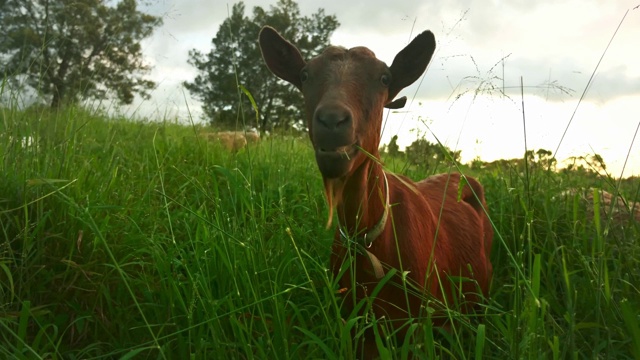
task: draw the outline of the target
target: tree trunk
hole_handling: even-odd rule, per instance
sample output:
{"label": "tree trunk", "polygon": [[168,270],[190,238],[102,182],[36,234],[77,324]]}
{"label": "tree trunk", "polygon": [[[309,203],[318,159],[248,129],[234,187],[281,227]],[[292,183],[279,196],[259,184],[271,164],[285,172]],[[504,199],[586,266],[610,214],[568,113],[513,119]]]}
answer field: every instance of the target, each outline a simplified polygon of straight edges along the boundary
{"label": "tree trunk", "polygon": [[53,84],[53,95],[51,103],[51,110],[55,110],[59,109],[61,105],[65,95],[65,87],[63,83],[58,79],[55,80]]}
{"label": "tree trunk", "polygon": [[266,132],[266,128],[269,116],[272,110],[273,97],[270,97],[264,109],[264,111],[262,111],[262,120],[261,122],[259,131],[263,134]]}
{"label": "tree trunk", "polygon": [[69,58],[66,51],[65,51],[57,73],[52,81],[53,85],[53,96],[51,104],[51,109],[59,109],[65,96],[66,91],[65,78],[67,74],[69,62]]}

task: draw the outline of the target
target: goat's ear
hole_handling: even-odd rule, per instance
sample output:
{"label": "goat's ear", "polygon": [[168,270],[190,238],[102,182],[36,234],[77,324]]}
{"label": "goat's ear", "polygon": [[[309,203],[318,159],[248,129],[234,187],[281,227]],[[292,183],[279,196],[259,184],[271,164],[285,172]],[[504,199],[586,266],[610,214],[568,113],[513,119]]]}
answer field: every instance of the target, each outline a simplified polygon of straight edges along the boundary
{"label": "goat's ear", "polygon": [[284,80],[289,82],[300,89],[302,85],[300,77],[300,72],[305,65],[304,61],[299,50],[292,44],[286,40],[274,29],[268,26],[264,26],[261,30],[259,36],[259,43],[263,59],[270,70],[277,76]]}
{"label": "goat's ear", "polygon": [[399,109],[404,107],[406,103],[407,99],[406,96],[403,96],[390,102],[385,105],[384,107],[390,109]]}
{"label": "goat's ear", "polygon": [[392,79],[389,89],[388,101],[392,101],[397,94],[404,88],[410,85],[420,77],[426,69],[431,59],[436,47],[435,37],[431,31],[425,31],[420,34],[408,45],[396,55],[390,68]]}

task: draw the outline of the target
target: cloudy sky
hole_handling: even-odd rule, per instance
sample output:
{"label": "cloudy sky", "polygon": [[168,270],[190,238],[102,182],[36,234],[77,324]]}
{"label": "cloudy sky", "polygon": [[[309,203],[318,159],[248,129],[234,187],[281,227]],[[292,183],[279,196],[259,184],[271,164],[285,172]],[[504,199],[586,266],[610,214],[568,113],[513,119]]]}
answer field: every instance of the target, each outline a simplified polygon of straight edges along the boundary
{"label": "cloudy sky", "polygon": [[[451,148],[462,150],[462,160],[466,162],[478,156],[485,161],[521,157],[527,144],[528,149],[544,148],[555,152],[558,159],[596,153],[602,155],[613,176],[620,176],[626,155],[630,153],[624,176],[640,175],[640,138],[633,140],[640,122],[640,10],[640,0],[618,1],[590,0],[494,1],[448,0],[407,0],[395,2],[378,0],[327,0],[320,2],[300,0],[302,15],[310,15],[322,6],[328,14],[335,14],[341,24],[331,39],[332,44],[348,47],[363,45],[373,50],[380,59],[390,64],[397,52],[422,30],[429,29],[435,33],[438,45],[435,55],[424,78],[401,93],[411,100],[403,111],[388,115],[382,141],[386,144],[393,135],[399,135],[401,145],[409,145],[419,133],[433,141],[435,137]],[[151,100],[135,103],[130,111],[145,117],[187,119],[189,110],[196,120],[200,117],[200,106],[179,83],[196,77],[195,69],[187,64],[188,51],[195,48],[207,53],[211,48],[210,42],[234,2],[202,0],[156,0],[143,10],[164,18],[164,24],[143,45],[147,62],[155,67],[150,77],[159,84]],[[246,0],[247,12],[256,6],[267,8],[276,1]],[[524,86],[524,99],[521,95],[521,82]],[[577,105],[585,90],[584,100]],[[499,94],[503,88],[507,96]]]}

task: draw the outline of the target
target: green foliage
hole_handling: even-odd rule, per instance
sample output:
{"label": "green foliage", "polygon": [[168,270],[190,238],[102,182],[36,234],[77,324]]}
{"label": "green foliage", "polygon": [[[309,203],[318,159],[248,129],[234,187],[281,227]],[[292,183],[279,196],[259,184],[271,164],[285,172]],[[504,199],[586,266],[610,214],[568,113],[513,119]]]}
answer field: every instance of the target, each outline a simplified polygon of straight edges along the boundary
{"label": "green foliage", "polygon": [[[197,69],[200,74],[191,82],[185,82],[184,85],[192,95],[202,101],[204,113],[213,126],[235,128],[239,125],[251,125],[263,130],[276,127],[288,128],[292,126],[303,127],[303,101],[298,91],[282,81],[276,79],[263,63],[262,58],[257,42],[259,32],[263,25],[271,25],[297,45],[305,58],[316,55],[327,46],[332,33],[339,25],[335,16],[325,15],[324,10],[320,9],[310,16],[302,16],[297,3],[292,0],[280,0],[267,11],[258,6],[254,7],[252,17],[246,16],[244,2],[239,2],[233,5],[230,16],[225,20],[212,40],[213,48],[206,55],[195,49],[189,52],[189,63]],[[253,96],[259,107],[259,124],[248,121],[255,116],[249,100],[240,93],[238,84],[244,86]]]}
{"label": "green foliage", "polygon": [[140,41],[152,34],[153,29],[161,23],[161,19],[137,11],[137,0],[121,0],[113,7],[103,0],[5,0],[0,5],[0,25],[4,32],[0,39],[0,59],[5,61],[0,66],[5,76],[18,86],[24,84],[47,98],[52,108],[86,99],[104,99],[113,94],[122,104],[132,103],[135,92],[145,97],[156,84],[142,77],[150,68],[141,61],[142,54]]}
{"label": "green foliage", "polygon": [[[342,313],[336,285],[327,269],[334,232],[323,228],[327,211],[320,178],[308,140],[283,136],[267,138],[234,154],[197,137],[198,129],[170,123],[146,123],[113,118],[75,108],[64,108],[53,114],[41,109],[0,108],[0,358],[133,358],[328,359],[355,358],[350,329],[370,328],[378,320]],[[527,177],[516,167],[460,169],[479,178],[485,187],[489,211],[496,232],[492,254],[494,280],[482,312],[472,317],[451,312],[454,321],[449,332],[433,327],[430,320],[413,321],[408,332],[417,343],[396,339],[385,345],[387,329],[379,329],[380,341],[392,359],[420,358],[497,359],[635,358],[639,351],[640,267],[640,223],[615,224],[605,217],[589,216],[589,209],[575,196],[563,195],[568,188],[600,187],[614,193],[608,178],[580,177],[580,173],[547,171],[543,166],[531,165]],[[639,201],[640,183],[633,178],[619,188],[630,202]],[[419,166],[406,167],[399,162],[397,170],[419,180],[433,171]]]}
{"label": "green foliage", "polygon": [[400,152],[398,143],[397,145],[398,135],[394,135],[391,140],[387,146],[386,151],[389,155],[395,157],[400,156]]}
{"label": "green foliage", "polygon": [[397,143],[398,137],[396,134],[384,149],[386,154],[393,158],[401,158],[406,160],[408,166],[416,166],[431,171],[444,163],[451,164],[455,164],[459,163],[461,155],[461,150],[454,151],[441,144],[432,143],[423,136],[419,136],[414,142],[407,146],[404,152],[400,151]]}

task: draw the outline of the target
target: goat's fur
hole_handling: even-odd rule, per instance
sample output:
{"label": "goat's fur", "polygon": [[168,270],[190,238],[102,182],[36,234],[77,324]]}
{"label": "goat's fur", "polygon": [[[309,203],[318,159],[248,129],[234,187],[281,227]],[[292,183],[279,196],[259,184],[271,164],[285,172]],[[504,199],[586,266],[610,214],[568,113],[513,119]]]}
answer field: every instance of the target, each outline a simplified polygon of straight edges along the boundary
{"label": "goat's fur", "polygon": [[614,226],[625,226],[635,222],[640,224],[640,202],[628,202],[622,195],[614,195],[602,189],[589,188],[585,189],[572,188],[564,191],[561,195],[570,198],[575,196],[586,210],[587,214],[587,220],[592,221],[595,214],[595,198],[594,194],[598,192],[599,204],[599,217],[605,222],[610,216]]}
{"label": "goat's fur", "polygon": [[199,136],[209,141],[218,142],[229,151],[236,152],[245,147],[249,143],[255,143],[260,141],[260,133],[249,131],[248,132],[236,131],[223,131],[221,132],[201,132]]}
{"label": "goat's fur", "polygon": [[[396,95],[423,74],[435,49],[435,38],[429,30],[420,34],[396,56],[390,68],[376,58],[372,51],[364,47],[346,48],[330,46],[315,58],[305,62],[297,48],[279,35],[273,28],[264,27],[258,38],[265,63],[274,74],[296,86],[303,94],[309,131],[319,169],[322,175],[330,211],[335,211],[339,222],[333,245],[330,266],[341,287],[348,289],[343,307],[348,314],[360,300],[370,297],[381,279],[376,263],[399,270],[397,275],[384,285],[372,301],[372,310],[376,317],[384,317],[395,328],[400,339],[404,336],[407,319],[426,317],[425,305],[437,307],[436,303],[445,303],[462,311],[469,311],[488,294],[492,273],[492,266],[489,259],[493,232],[486,210],[483,187],[474,179],[457,174],[436,175],[416,183],[405,177],[385,172],[379,161],[379,146],[383,111],[384,107],[394,108],[403,107],[405,99],[395,99]],[[364,358],[377,356],[373,334],[368,332],[360,349]],[[406,280],[412,284],[403,289],[404,280],[400,274],[406,274]],[[375,230],[375,239],[367,239],[366,234]],[[444,320],[434,320],[441,325]]]}
{"label": "goat's fur", "polygon": [[260,133],[259,133],[255,131],[247,131],[244,135],[247,141],[247,143],[256,143],[260,141]]}

